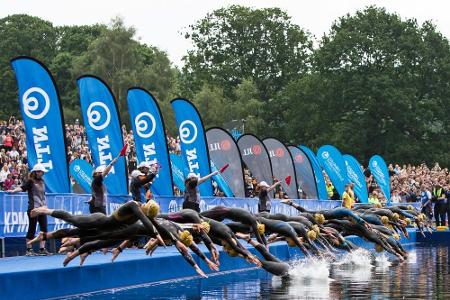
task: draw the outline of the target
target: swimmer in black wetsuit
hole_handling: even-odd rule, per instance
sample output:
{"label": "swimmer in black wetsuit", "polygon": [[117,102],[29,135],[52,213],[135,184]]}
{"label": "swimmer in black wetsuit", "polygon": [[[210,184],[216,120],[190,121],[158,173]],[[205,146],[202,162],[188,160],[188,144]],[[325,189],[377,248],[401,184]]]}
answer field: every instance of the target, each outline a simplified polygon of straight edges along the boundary
{"label": "swimmer in black wetsuit", "polygon": [[[159,214],[158,217],[172,221],[172,222],[181,223],[181,224],[186,223],[202,224],[206,221],[199,215],[199,213],[191,209],[183,209],[179,211],[166,214]],[[209,232],[201,231],[193,232],[194,239],[197,243],[200,239],[203,242],[210,252],[214,261],[218,264],[218,252],[207,233]]]}
{"label": "swimmer in black wetsuit", "polygon": [[209,210],[200,213],[200,215],[218,221],[223,221],[224,219],[228,219],[245,224],[251,226],[256,237],[259,243],[266,245],[267,243],[264,236],[260,234],[258,230],[258,226],[257,217],[248,211],[240,208],[233,208],[221,206],[217,206]]}

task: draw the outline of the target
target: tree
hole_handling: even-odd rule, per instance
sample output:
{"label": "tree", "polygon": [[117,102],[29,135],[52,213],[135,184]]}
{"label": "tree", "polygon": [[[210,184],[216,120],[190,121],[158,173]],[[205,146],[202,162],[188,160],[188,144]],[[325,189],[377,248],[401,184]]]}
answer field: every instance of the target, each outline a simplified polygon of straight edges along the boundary
{"label": "tree", "polygon": [[216,10],[194,24],[190,26],[190,30],[185,36],[193,41],[194,47],[184,58],[185,64],[183,69],[185,89],[188,93],[194,93],[202,88],[203,84],[212,84],[222,87],[227,96],[233,98],[233,89],[245,79],[251,78],[258,88],[260,100],[267,101],[273,97],[286,83],[308,70],[308,55],[311,51],[312,45],[309,35],[297,25],[291,23],[290,17],[283,11],[277,8],[254,9],[246,7],[233,5],[229,7]]}
{"label": "tree", "polygon": [[18,113],[17,90],[14,74],[10,65],[10,60],[15,57],[21,55],[32,56],[49,65],[56,52],[56,44],[57,34],[55,29],[52,24],[39,18],[26,15],[13,15],[0,19],[0,74],[1,78],[0,83],[0,93],[2,96],[2,101],[0,101],[0,116],[4,119],[11,115]]}
{"label": "tree", "polygon": [[[431,162],[439,158],[441,162],[449,163],[450,159],[449,154],[444,154],[449,147],[449,141],[442,138],[449,130],[448,108],[450,87],[448,85],[450,66],[450,49],[448,41],[439,34],[431,23],[427,22],[420,27],[414,19],[401,20],[398,15],[387,13],[383,8],[369,7],[352,15],[347,15],[339,19],[332,27],[330,32],[322,38],[319,48],[314,52],[312,73],[303,80],[295,81],[284,90],[283,95],[288,101],[292,101],[291,126],[298,129],[290,132],[290,139],[308,143],[310,137],[315,145],[330,143],[337,145],[343,152],[354,153],[366,160],[375,153],[381,153],[388,161],[408,162],[417,163],[423,160]],[[300,117],[308,131],[300,130],[301,124],[295,124],[296,115]],[[311,137],[310,132],[316,133],[317,137]],[[311,118],[303,120],[310,113]]]}

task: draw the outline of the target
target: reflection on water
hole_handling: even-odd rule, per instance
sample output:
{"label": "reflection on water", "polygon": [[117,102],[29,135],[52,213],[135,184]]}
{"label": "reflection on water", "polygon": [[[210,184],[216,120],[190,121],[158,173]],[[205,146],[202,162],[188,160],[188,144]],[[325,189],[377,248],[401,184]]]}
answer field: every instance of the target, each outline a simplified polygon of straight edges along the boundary
{"label": "reflection on water", "polygon": [[370,299],[426,299],[431,298],[450,299],[450,279],[449,254],[450,246],[437,246],[427,247],[420,245],[409,250],[409,258],[405,263],[400,263],[391,257],[384,254],[373,254],[366,250],[361,250],[355,253],[342,255],[335,261],[312,259],[293,262],[289,280],[270,276],[265,271],[257,270],[231,273],[226,275],[214,276],[204,280],[195,279],[161,284],[155,284],[143,287],[117,290],[94,294],[76,298],[103,299],[235,299],[350,299],[356,298]]}

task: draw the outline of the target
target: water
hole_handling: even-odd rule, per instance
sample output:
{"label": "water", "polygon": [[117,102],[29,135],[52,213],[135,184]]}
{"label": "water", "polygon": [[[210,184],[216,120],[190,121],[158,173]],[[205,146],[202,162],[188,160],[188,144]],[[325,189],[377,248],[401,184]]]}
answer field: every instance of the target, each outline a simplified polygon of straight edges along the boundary
{"label": "water", "polygon": [[442,245],[430,246],[419,244],[409,249],[409,259],[402,263],[385,254],[373,254],[363,249],[351,254],[343,254],[334,261],[307,259],[293,262],[289,280],[274,277],[261,270],[253,270],[242,272],[235,272],[224,275],[212,276],[207,279],[196,279],[155,284],[131,288],[111,290],[72,298],[77,299],[238,299],[415,299],[450,299],[450,245]]}

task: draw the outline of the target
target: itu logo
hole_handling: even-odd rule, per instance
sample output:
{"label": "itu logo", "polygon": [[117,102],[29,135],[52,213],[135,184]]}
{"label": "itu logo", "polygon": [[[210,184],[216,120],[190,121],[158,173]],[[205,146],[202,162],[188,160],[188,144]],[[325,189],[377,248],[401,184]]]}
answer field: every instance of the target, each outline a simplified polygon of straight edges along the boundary
{"label": "itu logo", "polygon": [[375,159],[372,163],[372,166],[376,168],[377,166],[378,168],[378,163]]}
{"label": "itu logo", "polygon": [[111,114],[109,109],[106,104],[97,101],[90,104],[87,110],[87,117],[89,125],[95,130],[99,130],[98,131],[102,130],[108,126],[110,122],[111,118]]}
{"label": "itu logo", "polygon": [[80,166],[79,165],[75,165],[74,167],[74,171],[78,173],[80,170]]}
{"label": "itu logo", "polygon": [[[42,89],[38,87],[31,87],[23,94],[22,98],[23,110],[25,114],[30,118],[35,119],[40,119],[44,117],[48,112],[50,108],[50,100],[48,94]],[[43,99],[43,105],[40,105],[39,101],[37,97],[30,94],[35,93],[40,95]]]}
{"label": "itu logo", "polygon": [[179,129],[180,140],[185,144],[190,144],[194,142],[196,140],[198,132],[197,128],[194,122],[190,120],[185,120],[180,124]]}
{"label": "itu logo", "polygon": [[253,145],[251,149],[252,149],[252,153],[255,155],[260,155],[262,150],[261,151],[261,146],[256,144],[257,145]]}
{"label": "itu logo", "polygon": [[230,150],[231,146],[231,144],[229,140],[223,140],[220,144],[221,149],[225,151],[226,151]]}
{"label": "itu logo", "polygon": [[322,158],[324,159],[328,159],[329,157],[330,156],[328,151],[324,151],[322,154]]}
{"label": "itu logo", "polygon": [[295,162],[299,163],[303,163],[303,156],[299,154],[295,156]]}
{"label": "itu logo", "polygon": [[277,148],[275,151],[275,156],[280,158],[284,156],[284,150],[281,148]]}
{"label": "itu logo", "polygon": [[135,117],[135,123],[136,131],[137,135],[141,137],[142,138],[150,138],[154,133],[156,129],[156,121],[153,115],[147,112],[142,112]]}

